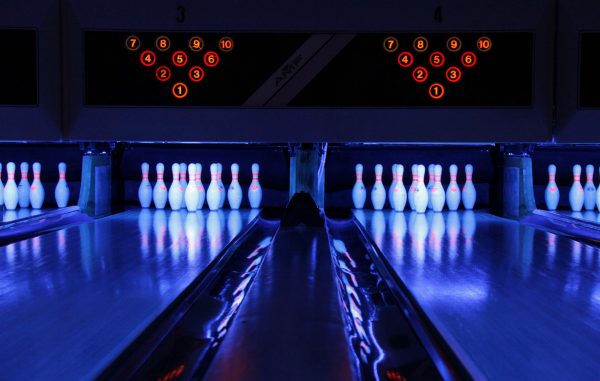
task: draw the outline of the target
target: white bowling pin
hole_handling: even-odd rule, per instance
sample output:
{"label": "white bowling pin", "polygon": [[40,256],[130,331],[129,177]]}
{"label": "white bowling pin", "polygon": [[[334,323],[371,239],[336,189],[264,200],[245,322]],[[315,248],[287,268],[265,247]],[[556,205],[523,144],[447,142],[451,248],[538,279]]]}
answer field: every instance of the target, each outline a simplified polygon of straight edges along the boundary
{"label": "white bowling pin", "polygon": [[576,212],[580,212],[582,208],[584,200],[584,192],[583,188],[580,183],[581,167],[580,165],[573,165],[573,178],[574,180],[569,192],[569,201],[572,211]]}
{"label": "white bowling pin", "polygon": [[[596,199],[596,203],[599,210],[600,210],[600,184],[598,188],[597,187]],[[600,220],[600,215],[598,215],[598,219]],[[599,168],[599,176],[600,174],[600,166]]]}
{"label": "white bowling pin", "polygon": [[179,181],[183,191],[184,193],[187,188],[187,182],[186,178],[187,172],[187,167],[186,163],[179,163]]}
{"label": "white bowling pin", "polygon": [[387,197],[389,201],[391,209],[395,209],[395,206],[393,196],[393,192],[395,187],[396,181],[396,170],[397,164],[393,164],[392,167],[392,178],[393,180],[388,190],[388,194]]}
{"label": "white bowling pin", "polygon": [[410,206],[411,210],[415,210],[414,203],[414,193],[416,189],[417,182],[418,176],[417,169],[418,171],[418,165],[414,163],[411,167],[412,179],[411,185],[410,185],[407,198]]}
{"label": "white bowling pin", "polygon": [[413,201],[416,213],[423,213],[426,211],[428,202],[428,196],[426,187],[424,183],[425,169],[425,165],[418,165],[417,170],[417,184],[414,192]]}
{"label": "white bowling pin", "polygon": [[178,210],[182,207],[183,199],[183,190],[179,178],[180,165],[176,163],[172,165],[172,169],[173,181],[169,189],[168,198],[169,204],[172,210]]}
{"label": "white bowling pin", "polygon": [[222,171],[223,167],[221,163],[217,163],[218,167],[217,180],[220,190],[220,194],[219,209],[223,208],[226,197],[226,192],[224,184],[222,181]]}
{"label": "white bowling pin", "polygon": [[28,180],[28,173],[29,165],[27,162],[23,162],[20,164],[21,176],[21,180],[18,186],[18,192],[19,206],[22,208],[28,208],[30,203],[30,184]]}
{"label": "white bowling pin", "polygon": [[356,180],[352,190],[352,199],[355,209],[362,209],[365,204],[367,192],[362,179],[363,175],[363,164],[356,164],[355,168]]}
{"label": "white bowling pin", "polygon": [[227,197],[230,208],[235,210],[239,209],[242,201],[243,193],[238,179],[239,175],[239,164],[235,163],[231,165],[231,172],[232,180],[227,193]]}
{"label": "white bowling pin", "polygon": [[427,169],[428,169],[429,180],[426,188],[427,190],[429,199],[428,200],[428,204],[427,209],[432,209],[433,208],[432,204],[431,189],[434,185],[435,183],[435,164],[430,164]]}
{"label": "white bowling pin", "polygon": [[201,179],[202,170],[202,166],[200,163],[196,163],[196,183],[198,190],[199,196],[197,209],[199,210],[202,209],[205,201],[206,196],[206,192]]}
{"label": "white bowling pin", "polygon": [[589,211],[594,210],[596,203],[596,188],[593,181],[594,171],[594,166],[589,163],[586,167],[586,183],[584,189],[584,206],[585,210]]}
{"label": "white bowling pin", "polygon": [[385,204],[386,198],[386,193],[385,188],[382,182],[382,177],[383,167],[380,163],[375,166],[375,182],[371,192],[371,199],[374,210],[382,210]]}
{"label": "white bowling pin", "polygon": [[18,203],[18,189],[16,183],[14,179],[16,166],[12,161],[7,164],[7,173],[8,179],[6,184],[4,188],[4,201],[6,208],[10,211],[14,211]]}
{"label": "white bowling pin", "polygon": [[30,187],[30,197],[31,205],[33,209],[41,209],[45,198],[45,191],[42,184],[40,179],[41,175],[41,165],[38,161],[33,164],[33,169],[34,179]]}
{"label": "white bowling pin", "polygon": [[221,198],[220,193],[221,191],[217,181],[218,171],[218,163],[213,163],[210,165],[211,181],[207,190],[206,196],[206,200],[209,208],[212,211],[219,209],[220,200]]}
{"label": "white bowling pin", "polygon": [[252,172],[252,181],[249,187],[248,192],[248,198],[251,208],[255,209],[259,208],[262,200],[262,190],[261,186],[259,182],[259,172],[260,168],[259,164],[255,163],[251,166]]}
{"label": "white bowling pin", "polygon": [[457,183],[457,171],[458,169],[456,165],[452,164],[449,169],[450,175],[450,182],[446,191],[446,201],[449,211],[456,211],[460,205],[461,197],[461,192],[459,187]]}
{"label": "white bowling pin", "polygon": [[442,172],[442,165],[434,165],[434,183],[429,192],[431,199],[432,208],[434,212],[440,212],[443,210],[445,202],[445,195],[443,186],[441,182]]}
{"label": "white bowling pin", "polygon": [[2,171],[2,165],[0,162],[0,209],[4,204],[4,199],[3,195],[4,191],[4,185],[1,179]]}
{"label": "white bowling pin", "polygon": [[189,212],[196,212],[198,205],[198,199],[199,195],[198,188],[196,184],[196,166],[194,163],[190,163],[188,167],[189,175],[189,182],[185,190],[184,199],[186,207]]}
{"label": "white bowling pin", "polygon": [[555,181],[556,171],[556,165],[552,164],[548,166],[548,173],[549,181],[547,186],[545,190],[545,201],[547,209],[552,211],[556,210],[559,202],[560,196],[559,190]]}
{"label": "white bowling pin", "polygon": [[394,210],[398,211],[400,212],[404,210],[407,200],[407,193],[405,188],[403,184],[403,177],[404,169],[403,165],[399,164],[396,167],[396,174],[395,172],[396,182],[392,194],[392,198],[394,198]]}
{"label": "white bowling pin", "polygon": [[55,199],[56,203],[59,208],[67,207],[69,201],[70,191],[66,179],[66,171],[67,167],[65,163],[61,162],[58,166],[59,175],[59,179],[54,191]]}
{"label": "white bowling pin", "polygon": [[144,162],[141,166],[142,176],[142,180],[138,189],[138,197],[140,204],[142,208],[146,208],[150,207],[152,200],[153,194],[153,190],[151,185],[148,179],[149,167],[148,163]]}
{"label": "white bowling pin", "polygon": [[167,201],[167,189],[166,185],[164,181],[164,164],[159,162],[156,166],[157,177],[157,181],[153,189],[153,201],[156,209],[164,209]]}
{"label": "white bowling pin", "polygon": [[470,210],[474,207],[476,200],[476,190],[474,186],[472,181],[473,171],[473,167],[470,163],[465,166],[465,174],[466,180],[462,190],[462,197],[463,205],[466,210]]}

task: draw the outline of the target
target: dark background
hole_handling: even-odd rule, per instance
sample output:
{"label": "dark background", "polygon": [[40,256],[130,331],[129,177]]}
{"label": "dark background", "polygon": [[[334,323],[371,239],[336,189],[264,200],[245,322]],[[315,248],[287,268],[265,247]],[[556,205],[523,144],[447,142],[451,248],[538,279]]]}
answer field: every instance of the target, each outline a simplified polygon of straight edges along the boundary
{"label": "dark background", "polygon": [[32,30],[8,29],[2,29],[0,32],[1,49],[2,53],[0,57],[0,104],[11,105],[37,105],[37,43],[36,32]]}

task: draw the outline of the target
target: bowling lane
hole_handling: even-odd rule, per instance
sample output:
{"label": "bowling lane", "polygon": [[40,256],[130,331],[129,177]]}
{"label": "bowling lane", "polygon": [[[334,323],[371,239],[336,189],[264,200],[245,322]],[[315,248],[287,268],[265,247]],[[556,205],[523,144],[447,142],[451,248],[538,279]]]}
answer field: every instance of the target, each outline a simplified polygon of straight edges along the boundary
{"label": "bowling lane", "polygon": [[359,211],[354,214],[370,234],[393,268],[430,319],[468,368],[492,380],[536,380],[545,379],[578,380],[596,379],[600,373],[600,363],[596,357],[600,341],[600,249],[513,221],[499,218],[484,212],[466,211],[422,214],[408,213]]}
{"label": "bowling lane", "polygon": [[190,213],[153,210],[132,210],[123,213],[64,229],[5,246],[0,248],[0,366],[3,372],[2,378],[30,380],[72,379],[82,380],[94,378],[188,286],[238,233],[257,215],[258,211],[227,211]]}

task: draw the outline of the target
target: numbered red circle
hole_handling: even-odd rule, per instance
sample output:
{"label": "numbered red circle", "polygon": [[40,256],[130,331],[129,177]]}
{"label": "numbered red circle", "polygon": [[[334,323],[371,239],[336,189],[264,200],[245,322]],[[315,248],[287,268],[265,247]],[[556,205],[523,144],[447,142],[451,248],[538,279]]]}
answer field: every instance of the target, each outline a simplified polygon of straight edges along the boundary
{"label": "numbered red circle", "polygon": [[172,89],[172,93],[175,98],[182,99],[186,97],[188,93],[188,88],[186,84],[182,82],[178,82],[173,85]]}
{"label": "numbered red circle", "polygon": [[157,79],[162,82],[164,82],[168,81],[171,77],[171,70],[166,66],[159,66],[156,70],[155,74],[156,74]]}
{"label": "numbered red circle", "polygon": [[182,67],[186,65],[188,60],[187,54],[185,52],[181,51],[177,51],[173,53],[172,57],[172,61],[174,65],[178,67]]}
{"label": "numbered red circle", "polygon": [[219,48],[222,52],[229,52],[233,50],[234,44],[233,39],[229,37],[224,37],[220,39],[218,44]]}
{"label": "numbered red circle", "polygon": [[191,67],[188,73],[190,79],[194,82],[201,82],[204,77],[204,70],[199,66],[194,66],[192,67]]}
{"label": "numbered red circle", "polygon": [[455,83],[459,81],[461,79],[462,73],[460,69],[458,67],[452,66],[447,69],[445,74],[446,78],[449,82]]}
{"label": "numbered red circle", "polygon": [[398,63],[401,67],[406,68],[410,67],[413,63],[414,59],[413,55],[409,52],[403,52],[399,54],[398,59]]}
{"label": "numbered red circle", "polygon": [[431,66],[438,68],[442,66],[444,66],[443,65],[445,61],[445,56],[440,52],[434,52],[430,55],[430,59],[429,59]]}
{"label": "numbered red circle", "polygon": [[427,69],[421,66],[418,66],[413,70],[412,75],[413,79],[417,82],[421,83],[426,81],[428,77],[428,73]]}
{"label": "numbered red circle", "polygon": [[161,36],[156,39],[155,44],[155,45],[158,50],[163,52],[166,51],[170,48],[171,44],[170,39],[165,36]]}
{"label": "numbered red circle", "polygon": [[197,52],[201,51],[204,47],[204,41],[201,37],[195,36],[191,38],[190,37],[189,44],[188,42],[189,47],[192,51]]}
{"label": "numbered red circle", "polygon": [[144,66],[149,67],[153,66],[156,62],[156,56],[154,52],[149,50],[145,50],[147,51],[142,52],[140,56],[140,61]]}
{"label": "numbered red circle", "polygon": [[429,88],[428,92],[430,97],[433,99],[440,99],[444,96],[445,90],[443,85],[439,83],[433,83]]}
{"label": "numbered red circle", "polygon": [[135,51],[139,49],[141,43],[139,38],[137,36],[133,35],[131,36],[129,36],[126,40],[126,45],[127,49],[131,51]]}
{"label": "numbered red circle", "polygon": [[461,57],[461,62],[464,67],[470,68],[474,66],[476,64],[477,60],[477,56],[472,52],[465,52]]}
{"label": "numbered red circle", "polygon": [[206,66],[210,67],[214,67],[218,65],[220,59],[218,54],[216,52],[210,51],[205,53],[204,58],[204,62]]}

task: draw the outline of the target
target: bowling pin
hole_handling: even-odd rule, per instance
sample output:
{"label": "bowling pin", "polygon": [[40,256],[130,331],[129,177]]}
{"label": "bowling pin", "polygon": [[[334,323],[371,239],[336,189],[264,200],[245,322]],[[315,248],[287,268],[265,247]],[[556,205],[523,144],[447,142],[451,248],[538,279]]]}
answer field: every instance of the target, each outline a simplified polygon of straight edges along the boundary
{"label": "bowling pin", "polygon": [[584,206],[585,210],[590,211],[594,210],[596,203],[596,188],[593,181],[594,170],[594,166],[589,163],[586,167],[586,183],[584,189]]}
{"label": "bowling pin", "polygon": [[5,205],[7,210],[11,211],[15,210],[18,203],[18,189],[16,183],[14,179],[16,166],[12,161],[7,164],[7,173],[8,179],[5,187],[3,196]]}
{"label": "bowling pin", "polygon": [[[596,203],[599,210],[600,210],[600,184],[597,190],[596,197]],[[598,218],[600,222],[600,215],[598,215]],[[599,168],[599,176],[600,174],[600,166]]]}
{"label": "bowling pin", "polygon": [[545,201],[547,209],[552,211],[556,210],[559,202],[560,196],[559,190],[555,181],[556,171],[556,165],[552,164],[548,166],[548,173],[549,181],[547,186],[545,190]]}
{"label": "bowling pin", "polygon": [[402,164],[397,164],[396,169],[395,178],[396,176],[396,182],[392,194],[393,199],[394,197],[394,210],[398,211],[400,212],[404,210],[407,200],[407,195],[406,190],[403,184],[403,176],[404,168]]}
{"label": "bowling pin", "polygon": [[232,180],[227,193],[227,198],[231,209],[235,210],[239,209],[241,204],[243,193],[238,179],[239,175],[239,164],[235,163],[231,165],[231,172]]}
{"label": "bowling pin", "polygon": [[412,182],[409,188],[408,195],[407,197],[411,210],[415,210],[414,203],[414,193],[416,189],[417,180],[418,178],[418,172],[417,174],[418,165],[414,163],[411,167],[412,178]]}
{"label": "bowling pin", "polygon": [[466,210],[470,210],[474,207],[476,200],[476,190],[473,184],[472,179],[473,171],[473,167],[470,163],[465,166],[465,172],[466,180],[462,190],[462,197],[463,205]]}
{"label": "bowling pin", "polygon": [[576,212],[580,212],[582,208],[584,200],[584,191],[580,183],[581,167],[580,165],[573,165],[573,178],[574,180],[569,192],[569,201],[572,211]]}
{"label": "bowling pin", "polygon": [[392,167],[392,178],[393,180],[389,188],[388,193],[388,198],[390,205],[391,209],[395,209],[394,201],[393,197],[393,193],[396,183],[396,170],[397,164],[393,164]]}
{"label": "bowling pin", "polygon": [[21,176],[21,180],[18,186],[18,194],[19,206],[22,208],[28,208],[30,203],[30,184],[28,180],[28,173],[29,165],[27,162],[23,162],[20,164]]}
{"label": "bowling pin", "polygon": [[173,181],[169,189],[168,194],[168,199],[171,209],[177,211],[182,207],[183,199],[183,190],[179,178],[180,165],[176,163],[172,165],[172,169]]}
{"label": "bowling pin", "polygon": [[199,195],[198,204],[197,208],[198,210],[202,209],[205,201],[206,195],[205,189],[202,183],[201,178],[202,170],[202,166],[200,163],[196,163],[196,184],[198,189]]}
{"label": "bowling pin", "polygon": [[40,179],[41,173],[41,165],[38,161],[33,164],[33,169],[34,179],[31,185],[30,190],[30,197],[31,205],[33,209],[41,209],[45,198],[45,191],[42,184]]}
{"label": "bowling pin", "polygon": [[251,208],[255,209],[260,207],[262,199],[262,190],[261,186],[259,182],[259,173],[260,167],[258,163],[253,163],[251,169],[252,167],[252,181],[248,190],[248,197]]}
{"label": "bowling pin", "polygon": [[383,167],[380,163],[375,166],[375,182],[371,192],[371,199],[374,210],[382,210],[385,204],[386,198],[386,193],[385,188],[382,182],[382,177]]}
{"label": "bowling pin", "polygon": [[58,166],[59,176],[59,180],[55,188],[55,193],[54,191],[55,199],[56,203],[59,208],[66,207],[69,201],[70,191],[68,185],[66,181],[66,171],[67,167],[65,163],[61,162]]}
{"label": "bowling pin", "polygon": [[226,197],[226,193],[224,184],[222,181],[222,169],[223,167],[221,163],[217,163],[218,167],[217,180],[220,190],[220,194],[219,209],[221,209],[224,205],[224,204]]}
{"label": "bowling pin", "polygon": [[183,191],[184,193],[187,188],[187,183],[186,179],[187,171],[187,167],[186,163],[179,163],[179,173],[180,173],[179,177],[179,181]]}
{"label": "bowling pin", "polygon": [[435,182],[435,164],[430,164],[428,167],[429,180],[427,186],[428,198],[429,196],[428,203],[428,209],[432,209],[433,208],[432,204],[431,189],[434,186]]}
{"label": "bowling pin", "polygon": [[460,205],[461,197],[461,192],[456,180],[457,180],[457,166],[454,164],[452,164],[449,169],[450,175],[450,182],[446,191],[446,201],[449,211],[456,211]]}
{"label": "bowling pin", "polygon": [[146,208],[150,207],[152,200],[153,192],[152,187],[148,179],[149,167],[148,163],[144,162],[141,166],[142,176],[142,180],[140,185],[138,189],[138,197],[140,204],[142,208]]}
{"label": "bowling pin", "polygon": [[418,165],[417,170],[417,182],[414,193],[413,197],[413,201],[416,213],[423,213],[426,211],[428,202],[428,196],[426,187],[424,183],[425,169],[425,165]]}
{"label": "bowling pin", "polygon": [[366,196],[367,192],[362,179],[363,173],[363,164],[356,164],[355,169],[356,177],[356,181],[353,187],[352,192],[352,199],[355,209],[362,209],[364,206],[366,200]]}
{"label": "bowling pin", "polygon": [[4,204],[4,199],[3,195],[4,191],[4,185],[1,179],[2,171],[2,165],[0,162],[0,209]]}
{"label": "bowling pin", "polygon": [[159,162],[156,166],[157,177],[157,181],[153,189],[153,201],[156,209],[164,209],[167,201],[167,189],[166,185],[164,181],[164,164]]}
{"label": "bowling pin", "polygon": [[196,166],[194,163],[190,163],[188,167],[189,175],[189,182],[185,190],[184,198],[186,207],[189,212],[196,212],[198,205],[198,199],[199,195],[198,188],[195,181],[196,177]]}
{"label": "bowling pin", "polygon": [[206,195],[206,199],[208,206],[211,211],[217,210],[219,207],[221,195],[220,197],[220,188],[217,181],[218,167],[217,163],[212,163],[210,166],[211,180]]}
{"label": "bowling pin", "polygon": [[441,182],[442,170],[442,165],[434,165],[434,183],[429,192],[431,198],[431,202],[432,208],[434,212],[442,212],[445,202],[445,195],[443,186]]}

